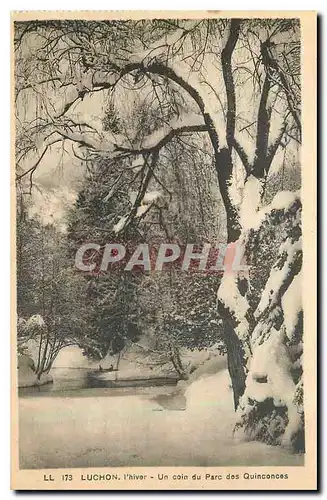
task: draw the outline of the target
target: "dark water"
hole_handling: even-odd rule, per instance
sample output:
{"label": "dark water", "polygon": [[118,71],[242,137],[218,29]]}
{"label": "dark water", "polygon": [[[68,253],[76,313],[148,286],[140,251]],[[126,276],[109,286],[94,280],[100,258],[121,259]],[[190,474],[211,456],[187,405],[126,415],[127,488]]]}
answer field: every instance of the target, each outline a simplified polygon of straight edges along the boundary
{"label": "dark water", "polygon": [[165,390],[160,392],[170,392],[169,387],[173,389],[177,382],[176,378],[154,378],[150,380],[130,380],[127,382],[115,382],[115,380],[102,380],[97,377],[97,373],[86,368],[82,368],[78,369],[74,368],[55,368],[50,371],[53,378],[53,383],[49,383],[44,385],[24,388],[19,388],[19,396],[40,396],[44,395],[53,396],[92,396],[96,389],[102,389],[102,391],[96,391],[96,396],[103,395],[118,395],[127,394],[131,392],[140,394],[147,392],[146,388],[161,387]]}
{"label": "dark water", "polygon": [[25,395],[43,393],[55,392],[59,391],[84,389],[90,387],[89,383],[89,379],[88,375],[89,371],[88,369],[67,369],[55,368],[51,370],[51,375],[53,378],[53,383],[49,383],[44,385],[24,388],[19,388],[19,395]]}

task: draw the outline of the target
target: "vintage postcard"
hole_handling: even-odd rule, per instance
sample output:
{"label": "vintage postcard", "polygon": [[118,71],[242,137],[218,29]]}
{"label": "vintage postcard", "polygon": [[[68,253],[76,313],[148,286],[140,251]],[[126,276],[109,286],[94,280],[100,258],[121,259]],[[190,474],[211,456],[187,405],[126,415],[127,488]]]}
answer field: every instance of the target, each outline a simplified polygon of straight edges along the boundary
{"label": "vintage postcard", "polygon": [[12,13],[12,381],[12,489],[23,490],[311,490],[317,489],[316,436],[316,76],[316,12],[141,11],[44,11]]}

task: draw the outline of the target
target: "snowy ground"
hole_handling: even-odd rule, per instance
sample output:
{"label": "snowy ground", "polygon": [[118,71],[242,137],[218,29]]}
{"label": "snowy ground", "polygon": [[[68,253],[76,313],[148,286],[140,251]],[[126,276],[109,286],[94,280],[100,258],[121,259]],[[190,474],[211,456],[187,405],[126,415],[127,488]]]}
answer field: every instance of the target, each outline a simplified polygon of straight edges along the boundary
{"label": "snowy ground", "polygon": [[282,448],[268,446],[258,443],[241,443],[235,440],[232,435],[234,420],[230,383],[227,371],[223,369],[220,373],[201,378],[193,382],[186,390],[187,405],[185,411],[170,411],[161,405],[158,395],[152,399],[149,395],[104,397],[96,396],[93,390],[91,397],[29,397],[20,399],[20,468],[44,468],[77,467],[188,465],[204,466],[223,465],[303,465],[303,456],[292,455]]}

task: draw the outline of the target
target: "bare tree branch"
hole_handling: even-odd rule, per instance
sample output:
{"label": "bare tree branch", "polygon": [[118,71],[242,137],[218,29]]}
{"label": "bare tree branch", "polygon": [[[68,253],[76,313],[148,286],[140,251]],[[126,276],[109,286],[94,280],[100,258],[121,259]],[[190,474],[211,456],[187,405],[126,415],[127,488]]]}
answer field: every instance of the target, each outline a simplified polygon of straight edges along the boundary
{"label": "bare tree branch", "polygon": [[232,55],[239,37],[241,21],[240,19],[232,19],[230,22],[229,35],[227,42],[221,53],[221,58],[225,88],[227,99],[227,111],[226,134],[227,141],[230,151],[232,150],[235,132],[236,110],[236,104],[235,89],[231,61]]}

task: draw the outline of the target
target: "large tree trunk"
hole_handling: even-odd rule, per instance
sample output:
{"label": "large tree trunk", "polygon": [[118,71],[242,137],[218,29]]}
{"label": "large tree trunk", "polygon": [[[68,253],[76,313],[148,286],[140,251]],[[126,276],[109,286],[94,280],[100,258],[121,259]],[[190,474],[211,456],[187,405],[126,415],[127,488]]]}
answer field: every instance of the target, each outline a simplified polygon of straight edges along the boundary
{"label": "large tree trunk", "polygon": [[187,380],[187,376],[183,367],[182,363],[178,349],[174,344],[172,341],[170,344],[170,358],[175,370],[182,381],[183,380]]}
{"label": "large tree trunk", "polygon": [[239,218],[239,214],[231,198],[229,191],[229,187],[231,183],[233,171],[233,165],[230,151],[226,148],[222,148],[219,152],[215,154],[216,158],[215,165],[220,192],[224,205],[226,213],[227,224],[227,243],[233,243],[239,239],[241,232],[241,226]]}
{"label": "large tree trunk", "polygon": [[224,339],[227,350],[228,362],[228,369],[232,384],[234,399],[234,407],[236,411],[239,401],[243,394],[245,390],[245,384],[246,376],[243,364],[244,364],[244,353],[241,341],[240,340],[231,325],[226,321],[225,326],[225,332]]}
{"label": "large tree trunk", "polygon": [[236,323],[231,311],[218,299],[218,311],[224,323],[224,341],[227,352],[227,361],[228,369],[232,385],[234,400],[234,408],[237,409],[240,400],[245,390],[245,382],[246,378],[245,365],[246,360],[242,342],[235,331]]}
{"label": "large tree trunk", "polygon": [[[246,377],[244,365],[244,352],[242,347],[242,343],[235,332],[236,323],[234,318],[232,312],[221,303],[218,295],[218,311],[224,323],[224,338],[227,351],[228,365],[229,374],[231,379],[234,397],[234,406],[236,411],[239,401],[245,390],[245,379]],[[233,171],[233,164],[230,150],[227,148],[221,148],[216,156],[215,166],[220,190],[226,213],[227,239],[227,244],[234,243],[240,238],[241,232],[241,226],[239,214],[231,198],[229,191],[229,187],[231,183]]]}

